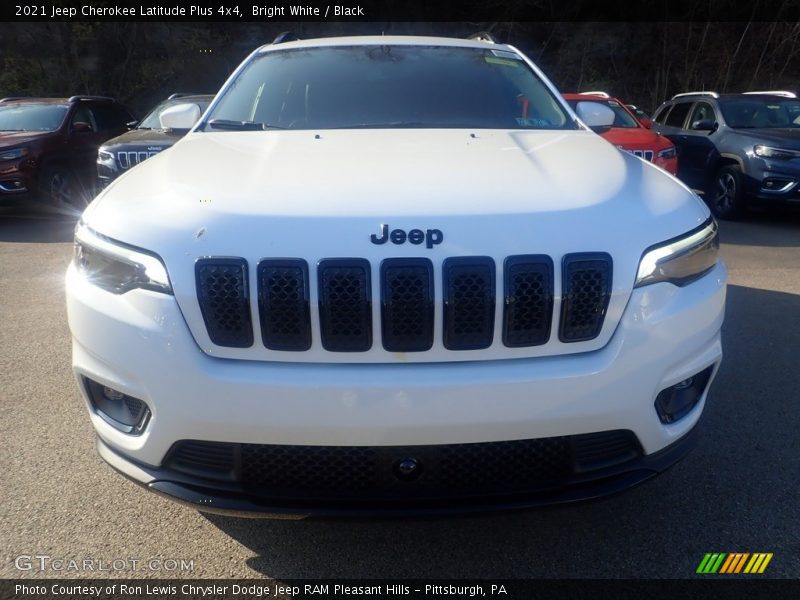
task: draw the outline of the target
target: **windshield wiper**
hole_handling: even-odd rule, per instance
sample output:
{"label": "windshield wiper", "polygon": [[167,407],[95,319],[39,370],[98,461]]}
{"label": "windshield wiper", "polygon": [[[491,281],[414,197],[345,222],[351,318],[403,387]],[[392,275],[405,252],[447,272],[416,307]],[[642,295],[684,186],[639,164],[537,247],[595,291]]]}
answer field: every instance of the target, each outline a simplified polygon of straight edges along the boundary
{"label": "windshield wiper", "polygon": [[26,131],[23,129],[2,129],[0,131],[7,132],[15,132]]}
{"label": "windshield wiper", "polygon": [[273,129],[285,129],[281,127],[265,123],[248,121],[239,121],[223,119],[214,119],[208,122],[208,126],[215,129],[230,130],[247,131]]}
{"label": "windshield wiper", "polygon": [[430,123],[407,121],[394,121],[393,122],[359,123],[334,127],[337,129],[349,129],[372,128],[421,128],[419,127],[429,128],[436,127]]}

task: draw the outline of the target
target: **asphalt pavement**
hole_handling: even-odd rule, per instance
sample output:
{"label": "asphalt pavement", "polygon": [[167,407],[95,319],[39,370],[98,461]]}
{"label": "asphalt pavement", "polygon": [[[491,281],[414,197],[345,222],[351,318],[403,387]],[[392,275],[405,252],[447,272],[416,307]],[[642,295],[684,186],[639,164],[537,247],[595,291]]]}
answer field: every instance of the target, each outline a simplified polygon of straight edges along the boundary
{"label": "asphalt pavement", "polygon": [[[70,369],[70,340],[65,311],[63,276],[70,258],[74,217],[0,208],[0,440],[0,577],[110,576],[139,577],[402,578],[641,577],[690,578],[706,552],[774,552],[765,576],[800,579],[800,391],[800,217],[796,214],[752,215],[747,222],[721,224],[722,254],[730,269],[723,364],[708,401],[698,447],[683,461],[657,478],[617,496],[581,504],[521,512],[455,518],[348,521],[284,521],[240,519],[201,514],[143,490],[108,468],[96,454],[92,429]],[[92,560],[95,571],[69,571],[70,560]],[[52,567],[60,558],[62,571]]]}

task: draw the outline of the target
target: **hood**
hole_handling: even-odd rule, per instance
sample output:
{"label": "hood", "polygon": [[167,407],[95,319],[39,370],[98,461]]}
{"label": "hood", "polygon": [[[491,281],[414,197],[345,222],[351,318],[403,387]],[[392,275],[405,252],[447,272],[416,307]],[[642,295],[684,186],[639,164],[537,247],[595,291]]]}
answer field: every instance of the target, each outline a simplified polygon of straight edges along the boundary
{"label": "hood", "polygon": [[22,131],[18,132],[0,132],[0,149],[14,147],[39,140],[53,134],[53,132],[41,132]]}
{"label": "hood", "polygon": [[160,151],[172,146],[175,142],[186,134],[186,131],[177,132],[169,130],[162,130],[134,129],[104,142],[101,148],[107,151],[114,151],[123,147],[131,147],[131,146],[148,148],[153,145],[152,152]]}
{"label": "hood", "polygon": [[616,146],[621,146],[627,149],[662,149],[668,147],[673,144],[669,140],[653,131],[645,128],[628,128],[614,127],[601,134],[602,137]]}
{"label": "hood", "polygon": [[[688,189],[663,172],[621,152],[590,131],[399,130],[290,131],[190,133],[169,152],[159,154],[114,182],[89,209],[87,216],[98,230],[111,237],[149,248],[160,240],[178,237],[192,243],[197,229],[206,229],[201,245],[209,250],[244,232],[270,239],[286,237],[286,228],[298,224],[299,231],[313,234],[312,222],[329,229],[334,222],[356,228],[362,238],[383,222],[423,226],[444,221],[466,221],[482,227],[499,218],[508,236],[518,227],[561,228],[569,221],[573,240],[591,230],[589,238],[632,231],[647,238],[669,238],[691,228],[707,217],[707,212]],[[285,241],[297,256],[304,254],[300,235]],[[604,231],[598,230],[598,221],[610,223]]]}
{"label": "hood", "polygon": [[756,128],[752,129],[741,128],[735,129],[736,133],[744,137],[753,139],[755,144],[777,145],[780,147],[795,150],[800,150],[800,128]]}

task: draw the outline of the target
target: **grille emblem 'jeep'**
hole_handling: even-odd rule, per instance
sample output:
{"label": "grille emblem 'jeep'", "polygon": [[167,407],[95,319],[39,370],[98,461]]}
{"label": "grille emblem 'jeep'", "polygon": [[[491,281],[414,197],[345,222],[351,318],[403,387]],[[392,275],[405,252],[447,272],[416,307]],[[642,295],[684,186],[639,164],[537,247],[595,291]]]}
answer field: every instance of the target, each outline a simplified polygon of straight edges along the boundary
{"label": "grille emblem 'jeep'", "polygon": [[393,244],[400,245],[407,241],[412,244],[419,245],[425,242],[426,247],[431,249],[436,245],[442,244],[443,238],[443,232],[438,229],[428,229],[424,231],[420,229],[413,229],[407,232],[402,229],[395,229],[390,232],[388,224],[381,224],[380,229],[380,235],[373,234],[369,237],[373,244],[380,245],[385,243],[390,240]]}

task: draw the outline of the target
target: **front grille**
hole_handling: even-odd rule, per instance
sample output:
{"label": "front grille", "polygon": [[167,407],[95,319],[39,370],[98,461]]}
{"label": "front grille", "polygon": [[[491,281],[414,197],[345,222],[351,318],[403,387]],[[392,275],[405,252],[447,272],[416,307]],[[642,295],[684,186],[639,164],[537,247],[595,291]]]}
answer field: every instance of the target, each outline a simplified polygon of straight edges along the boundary
{"label": "front grille", "polygon": [[263,260],[258,267],[258,294],[262,339],[265,347],[275,350],[300,351],[308,350],[312,344],[308,284],[308,269],[305,261],[298,259],[285,260]]}
{"label": "front grille", "polygon": [[652,162],[654,157],[654,150],[630,150],[629,152],[634,155],[643,159],[649,162]]}
{"label": "front grille", "polygon": [[[379,330],[382,346],[388,352],[424,352],[434,348],[437,298],[442,300],[441,344],[450,351],[482,350],[495,344],[495,321],[502,330],[498,337],[507,348],[531,347],[550,343],[554,317],[558,322],[558,340],[565,344],[596,339],[602,331],[611,293],[613,276],[612,259],[607,253],[577,253],[564,256],[562,263],[562,296],[556,308],[553,259],[545,255],[517,255],[507,257],[503,263],[502,315],[496,312],[496,264],[489,256],[447,258],[442,262],[439,286],[432,261],[426,258],[393,258],[382,261],[379,268],[380,322],[373,325],[371,263],[361,258],[322,259],[313,275],[303,259],[263,259],[256,268],[257,308],[263,347],[278,351],[308,351],[316,338],[328,352],[366,352],[372,348],[374,328]],[[253,346],[253,336],[247,262],[244,258],[199,258],[196,267],[197,295],[210,340],[218,346],[241,348]],[[312,294],[309,282],[317,280],[318,327],[312,318]]]}
{"label": "front grille", "polygon": [[563,288],[561,324],[559,336],[562,342],[576,342],[594,339],[601,331],[610,297],[612,277],[612,258],[606,253],[584,253],[582,254],[568,254],[563,260]]}
{"label": "front grille", "polygon": [[120,151],[116,153],[117,161],[118,165],[121,170],[126,170],[133,167],[158,154],[158,151]]}
{"label": "front grille", "polygon": [[553,263],[549,257],[540,255],[508,257],[505,264],[505,303],[503,337],[504,345],[511,347],[519,347],[539,345],[546,343],[550,336],[553,305]]}
{"label": "front grille", "polygon": [[321,338],[324,349],[331,351],[356,352],[370,350],[372,343],[371,287],[369,262],[363,259],[324,259],[318,265]]}
{"label": "front grille", "polygon": [[495,302],[495,268],[493,260],[488,257],[460,257],[445,259],[443,266],[444,296],[444,333],[443,340],[445,347],[451,350],[466,350],[486,348],[491,345],[493,337]]}
{"label": "front grille", "polygon": [[[497,442],[413,446],[308,446],[218,443],[193,441],[178,441],[164,461],[167,468],[192,476],[210,480],[236,483],[256,496],[291,498],[343,498],[352,497],[380,499],[483,496],[557,489],[577,480],[636,459],[641,455],[641,447],[631,431],[617,430],[590,434]],[[403,477],[398,471],[399,462],[414,459],[418,474],[414,477]]]}
{"label": "front grille", "polygon": [[383,345],[386,350],[398,352],[424,351],[431,349],[433,342],[434,298],[433,289],[433,266],[429,259],[386,259],[381,266],[382,298],[382,328]]}
{"label": "front grille", "polygon": [[234,347],[250,347],[253,343],[253,334],[251,321],[247,262],[240,258],[208,258],[198,260],[195,264],[197,292],[200,307],[211,341],[219,346]]}

